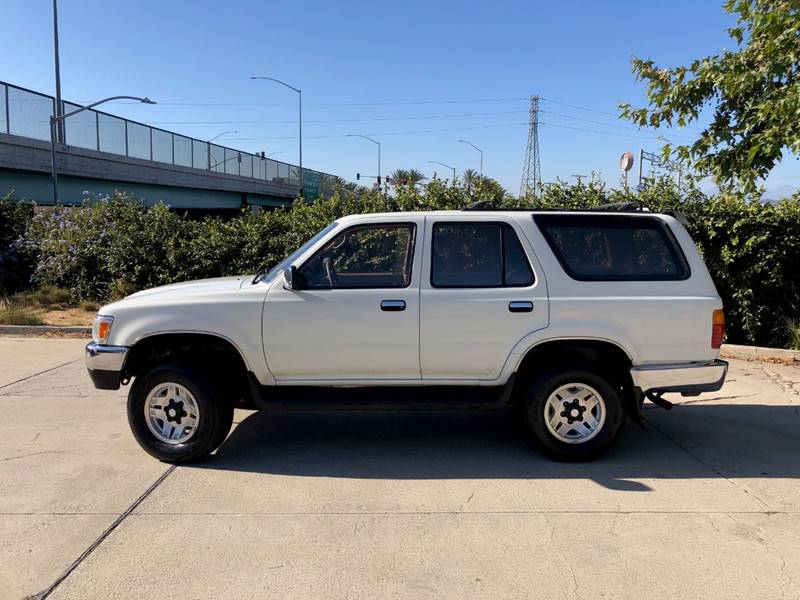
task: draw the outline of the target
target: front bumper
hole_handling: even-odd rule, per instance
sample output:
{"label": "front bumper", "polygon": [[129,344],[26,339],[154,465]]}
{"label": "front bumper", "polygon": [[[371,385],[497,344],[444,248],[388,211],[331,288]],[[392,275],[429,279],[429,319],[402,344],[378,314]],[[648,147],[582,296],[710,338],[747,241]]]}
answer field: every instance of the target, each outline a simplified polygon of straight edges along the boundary
{"label": "front bumper", "polygon": [[718,359],[709,362],[699,363],[680,363],[633,367],[630,371],[634,387],[639,388],[642,393],[652,392],[656,393],[677,392],[687,396],[695,395],[705,392],[711,392],[719,390],[723,385],[728,367],[727,362]]}
{"label": "front bumper", "polygon": [[86,346],[85,353],[85,364],[94,385],[97,389],[114,390],[119,389],[123,371],[129,348],[122,346],[114,346],[100,345],[93,341]]}

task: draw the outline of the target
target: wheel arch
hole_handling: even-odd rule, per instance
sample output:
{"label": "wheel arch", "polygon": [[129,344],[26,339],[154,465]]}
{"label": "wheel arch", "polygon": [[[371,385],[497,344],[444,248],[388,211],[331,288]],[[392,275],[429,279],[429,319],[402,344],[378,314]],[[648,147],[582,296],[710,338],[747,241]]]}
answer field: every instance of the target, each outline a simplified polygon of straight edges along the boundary
{"label": "wheel arch", "polygon": [[236,406],[250,405],[250,397],[248,385],[248,373],[250,369],[243,353],[231,340],[221,335],[203,332],[160,332],[141,337],[130,349],[124,365],[123,381],[138,376],[147,370],[150,366],[170,361],[184,361],[202,365],[212,372],[225,373],[226,381],[233,383],[241,399]]}
{"label": "wheel arch", "polygon": [[618,386],[628,414],[637,424],[642,425],[639,399],[633,387],[630,371],[633,361],[629,353],[619,344],[610,340],[593,338],[558,338],[541,341],[528,349],[517,363],[515,384],[513,393],[515,400],[519,401],[526,392],[535,375],[545,369],[560,368],[568,364],[587,366],[598,370],[614,384]]}

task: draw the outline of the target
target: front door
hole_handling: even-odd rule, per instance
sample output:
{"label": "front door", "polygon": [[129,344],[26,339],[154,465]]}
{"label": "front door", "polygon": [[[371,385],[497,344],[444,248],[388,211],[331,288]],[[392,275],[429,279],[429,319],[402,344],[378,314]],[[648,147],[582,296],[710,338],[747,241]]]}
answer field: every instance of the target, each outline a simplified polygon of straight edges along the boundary
{"label": "front door", "polygon": [[386,217],[346,227],[328,241],[302,265],[297,265],[300,289],[287,289],[281,276],[270,289],[265,302],[263,318],[263,338],[268,367],[278,382],[346,381],[367,380],[376,384],[386,380],[419,380],[419,267],[422,258],[414,248],[425,224],[422,217],[409,216],[400,218]]}
{"label": "front door", "polygon": [[549,311],[546,283],[533,251],[515,219],[500,216],[489,222],[485,217],[427,217],[426,253],[421,290],[421,368],[423,380],[492,380],[498,377],[514,346],[527,335],[548,325]]}

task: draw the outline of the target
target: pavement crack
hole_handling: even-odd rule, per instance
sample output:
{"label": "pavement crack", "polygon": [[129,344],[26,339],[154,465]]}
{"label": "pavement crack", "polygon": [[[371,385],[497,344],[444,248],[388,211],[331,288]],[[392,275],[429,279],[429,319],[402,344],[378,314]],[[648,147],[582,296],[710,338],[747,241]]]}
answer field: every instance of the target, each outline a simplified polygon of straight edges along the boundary
{"label": "pavement crack", "polygon": [[701,464],[738,489],[754,499],[766,508],[768,512],[774,512],[769,504],[746,488],[742,486],[734,480],[728,477],[718,469],[703,459],[694,452],[676,440],[656,425],[651,421],[645,420],[651,427],[682,450]]}
{"label": "pavement crack", "polygon": [[44,600],[93,552],[162,482],[177,468],[177,465],[172,465],[120,515],[115,520],[64,572],[47,588],[36,595],[34,600]]}
{"label": "pavement crack", "polygon": [[546,514],[543,514],[544,518],[549,528],[549,536],[552,548],[563,563],[565,563],[568,569],[573,583],[572,594],[573,598],[580,600],[580,596],[578,592],[579,586],[578,580],[571,562],[567,556],[559,549],[554,539],[555,531],[555,527]]}
{"label": "pavement crack", "polygon": [[765,364],[760,364],[759,367],[762,372],[772,383],[776,385],[784,392],[794,397],[794,400],[800,400],[800,391],[794,387],[800,384],[800,383],[790,379],[786,378],[779,373],[770,369]]}
{"label": "pavement crack", "polygon": [[[20,383],[65,366],[79,362],[85,360],[82,358],[74,359],[66,362],[44,370],[22,378],[20,379],[6,384],[0,385],[0,390],[16,384]],[[6,394],[0,394],[1,396]]]}
{"label": "pavement crack", "polygon": [[63,451],[55,450],[44,450],[46,451],[41,451],[24,454],[8,457],[4,457],[0,458],[0,462],[4,462],[16,460],[31,457],[48,454],[63,454]]}
{"label": "pavement crack", "polygon": [[746,537],[762,546],[767,553],[775,557],[780,563],[780,570],[784,580],[780,585],[781,593],[781,598],[785,598],[787,588],[792,582],[792,578],[787,569],[786,561],[782,551],[768,542],[766,538],[755,531],[753,527],[734,518],[732,514],[726,515],[735,523],[744,530]]}

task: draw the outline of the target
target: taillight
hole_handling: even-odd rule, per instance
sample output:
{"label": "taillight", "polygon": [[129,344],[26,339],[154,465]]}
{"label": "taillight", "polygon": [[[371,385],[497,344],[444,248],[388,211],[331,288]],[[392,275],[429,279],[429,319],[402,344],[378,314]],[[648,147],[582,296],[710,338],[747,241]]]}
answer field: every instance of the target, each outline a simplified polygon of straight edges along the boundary
{"label": "taillight", "polygon": [[719,349],[723,340],[725,331],[725,318],[723,310],[719,309],[713,311],[712,322],[712,326],[711,347],[714,349]]}

